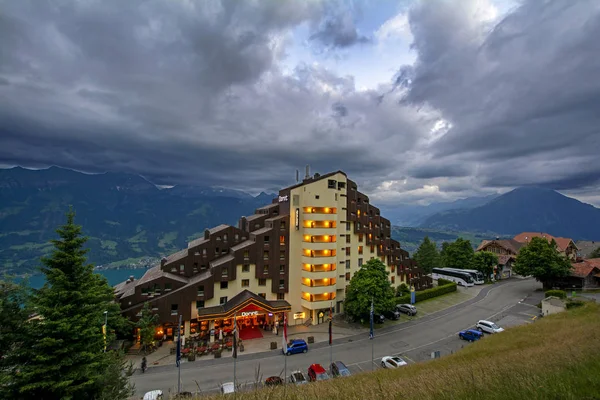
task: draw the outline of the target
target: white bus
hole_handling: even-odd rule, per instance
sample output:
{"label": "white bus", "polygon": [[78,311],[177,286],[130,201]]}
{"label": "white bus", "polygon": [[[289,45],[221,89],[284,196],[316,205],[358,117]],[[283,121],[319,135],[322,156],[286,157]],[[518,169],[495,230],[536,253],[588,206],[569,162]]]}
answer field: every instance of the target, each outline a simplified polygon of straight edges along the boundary
{"label": "white bus", "polygon": [[432,268],[432,279],[436,280],[440,278],[455,282],[459,285],[467,287],[474,286],[474,281],[471,275],[465,272],[459,272],[454,270],[450,270],[445,268]]}
{"label": "white bus", "polygon": [[444,269],[457,271],[460,272],[464,272],[470,274],[473,279],[475,285],[481,285],[485,283],[483,274],[480,271],[468,269],[467,269],[445,268]]}

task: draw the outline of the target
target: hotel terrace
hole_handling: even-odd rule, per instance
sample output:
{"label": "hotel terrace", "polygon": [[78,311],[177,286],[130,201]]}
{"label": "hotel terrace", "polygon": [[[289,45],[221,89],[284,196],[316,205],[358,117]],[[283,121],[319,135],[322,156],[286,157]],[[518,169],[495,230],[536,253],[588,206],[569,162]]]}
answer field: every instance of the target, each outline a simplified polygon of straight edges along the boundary
{"label": "hotel terrace", "polygon": [[138,281],[131,278],[114,287],[124,315],[136,320],[144,303],[148,302],[155,313],[159,315],[160,331],[170,337],[175,333],[179,314],[183,317],[183,335],[210,335],[212,340],[218,330],[231,331],[234,314],[242,327],[274,326],[287,313],[288,325],[324,323],[331,305],[335,313],[342,313],[345,292],[351,278],[365,262],[372,258],[379,258],[387,267],[391,284],[396,287],[402,283],[413,284],[417,291],[431,287],[432,282],[391,236],[390,221],[382,217],[378,208],[371,205],[367,196],[359,192],[355,183],[340,171],[322,175],[308,176],[308,170],[303,181],[280,191],[273,203],[257,209],[254,215],[241,218],[237,227],[224,225],[205,230],[204,236],[188,243],[188,247],[161,260],[160,264],[151,268]]}

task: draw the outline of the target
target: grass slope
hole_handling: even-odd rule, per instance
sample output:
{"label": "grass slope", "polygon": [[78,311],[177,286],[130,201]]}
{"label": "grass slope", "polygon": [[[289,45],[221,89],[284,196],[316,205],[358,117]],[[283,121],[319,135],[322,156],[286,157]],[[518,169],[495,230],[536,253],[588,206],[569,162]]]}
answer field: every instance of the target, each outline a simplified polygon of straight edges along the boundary
{"label": "grass slope", "polygon": [[309,399],[428,399],[443,400],[480,399],[493,400],[600,399],[600,305],[590,303],[583,307],[547,317],[528,325],[509,329],[501,334],[491,336],[467,346],[456,354],[432,361],[412,365],[396,370],[380,370],[373,373],[362,373],[351,377],[299,386],[288,385],[284,388],[265,389],[236,396],[245,400],[280,399],[304,400]]}
{"label": "grass slope", "polygon": [[422,228],[392,226],[392,230],[391,235],[393,239],[397,240],[401,243],[401,247],[406,250],[411,254],[413,254],[426,236],[436,243],[440,250],[443,242],[452,242],[460,237],[470,241],[472,246],[475,248],[485,239],[492,239],[496,237],[496,234],[492,234],[488,235],[475,233],[446,231]]}

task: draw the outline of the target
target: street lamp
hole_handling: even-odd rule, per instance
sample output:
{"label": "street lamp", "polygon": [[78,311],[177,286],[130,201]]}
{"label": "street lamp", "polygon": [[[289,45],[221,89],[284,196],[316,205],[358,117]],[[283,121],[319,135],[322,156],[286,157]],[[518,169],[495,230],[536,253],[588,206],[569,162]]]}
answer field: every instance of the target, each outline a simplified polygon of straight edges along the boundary
{"label": "street lamp", "polygon": [[107,319],[108,311],[104,311],[104,315],[105,319],[104,324],[104,342],[105,340],[104,352],[106,352],[106,347],[107,327]]}

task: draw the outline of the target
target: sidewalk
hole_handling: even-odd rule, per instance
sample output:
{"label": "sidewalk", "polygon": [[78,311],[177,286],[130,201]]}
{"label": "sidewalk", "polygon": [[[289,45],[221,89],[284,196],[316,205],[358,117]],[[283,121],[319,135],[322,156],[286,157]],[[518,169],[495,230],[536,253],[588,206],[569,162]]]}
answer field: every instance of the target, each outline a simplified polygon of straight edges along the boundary
{"label": "sidewalk", "polygon": [[[480,285],[468,288],[458,287],[457,292],[417,303],[418,313],[416,317],[409,317],[403,314],[399,321],[388,321],[383,325],[375,325],[376,328],[387,327],[421,318],[432,313],[443,310],[469,300],[478,295],[481,290],[490,285]],[[328,322],[317,325],[305,326],[301,324],[287,327],[288,339],[303,339],[307,341],[308,336],[313,336],[316,343],[329,341]],[[278,336],[269,331],[263,331],[263,338],[244,340],[244,352],[239,354],[248,354],[264,352],[271,350],[270,343],[275,341],[278,350],[282,348],[282,330],[280,330]],[[158,366],[175,364],[175,355],[170,354],[170,349],[176,345],[171,341],[165,343],[154,352],[146,356],[148,368]],[[334,340],[355,335],[368,330],[368,326],[361,327],[359,323],[349,323],[340,318],[334,317],[332,337]],[[139,368],[143,354],[137,355],[127,355],[127,359],[133,363],[134,367]],[[214,358],[214,355],[196,356],[196,361],[200,361]],[[221,358],[228,358],[232,357],[232,351],[223,350]],[[182,358],[181,363],[188,363],[187,358]]]}

